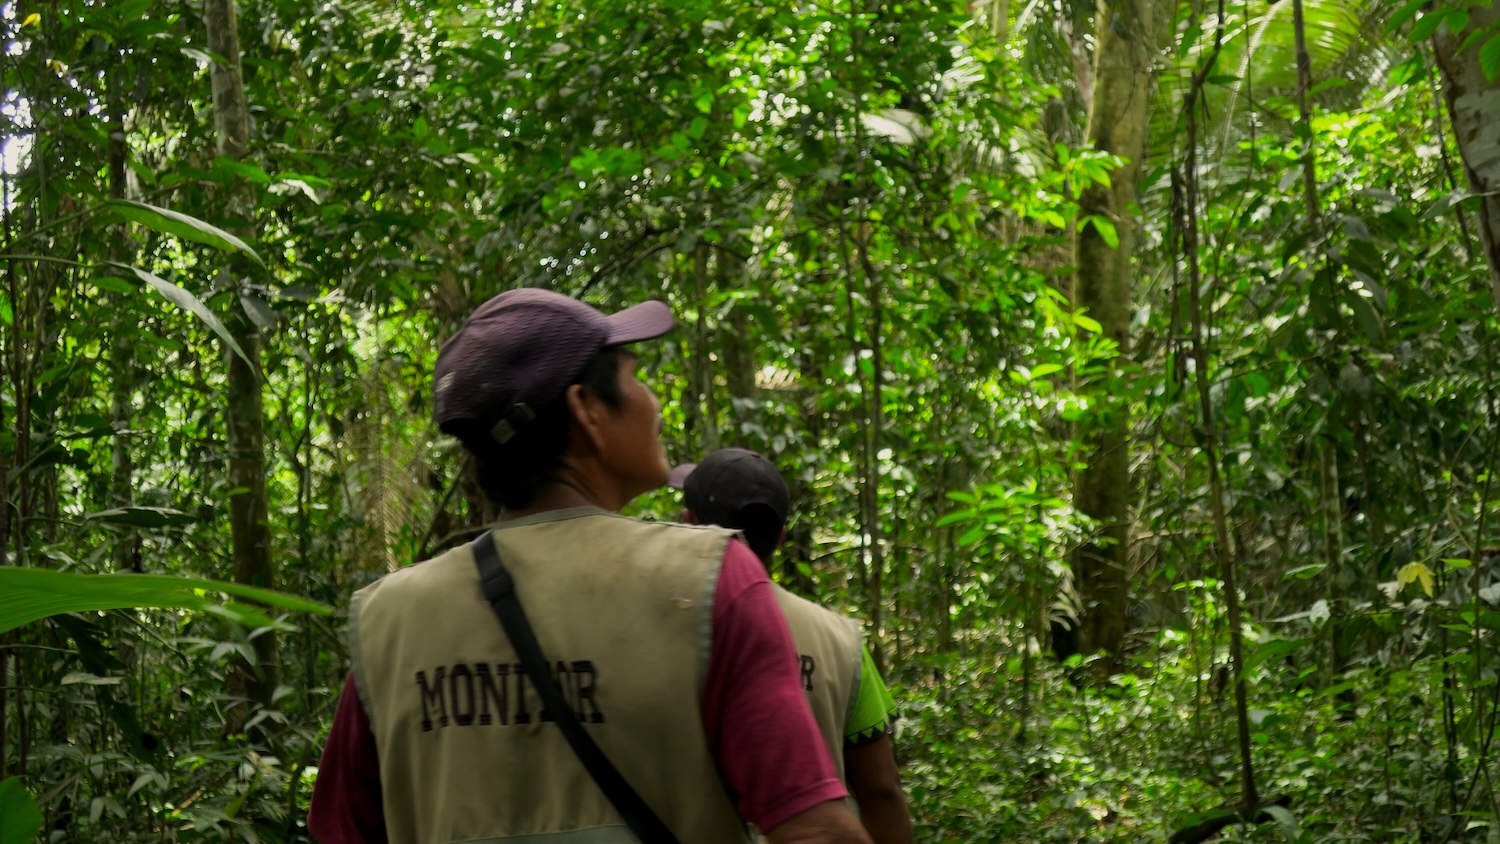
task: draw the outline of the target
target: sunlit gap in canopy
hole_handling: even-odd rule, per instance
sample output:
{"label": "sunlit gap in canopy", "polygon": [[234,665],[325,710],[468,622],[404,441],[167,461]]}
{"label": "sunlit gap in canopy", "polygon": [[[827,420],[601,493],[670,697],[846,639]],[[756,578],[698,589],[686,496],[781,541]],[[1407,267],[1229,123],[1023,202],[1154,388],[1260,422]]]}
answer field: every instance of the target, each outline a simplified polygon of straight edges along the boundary
{"label": "sunlit gap in canopy", "polygon": [[0,115],[4,118],[0,128],[0,171],[6,176],[13,176],[18,174],[29,157],[33,147],[33,137],[29,102],[16,91],[7,90],[0,105]]}
{"label": "sunlit gap in canopy", "polygon": [[504,37],[506,25],[521,19],[527,11],[529,3],[525,0],[512,0],[508,3],[503,1],[481,7],[481,12],[488,17],[488,26],[481,28],[479,35],[485,38],[499,39]]}
{"label": "sunlit gap in canopy", "polygon": [[[0,103],[0,173],[8,180],[19,173],[29,158],[34,144],[32,116],[29,101],[17,90],[7,89]],[[3,48],[8,56],[19,56],[25,51],[26,43],[21,36],[16,5],[13,1],[0,4],[0,19],[9,35]],[[5,190],[3,198],[3,207],[7,210],[12,206],[11,191]]]}

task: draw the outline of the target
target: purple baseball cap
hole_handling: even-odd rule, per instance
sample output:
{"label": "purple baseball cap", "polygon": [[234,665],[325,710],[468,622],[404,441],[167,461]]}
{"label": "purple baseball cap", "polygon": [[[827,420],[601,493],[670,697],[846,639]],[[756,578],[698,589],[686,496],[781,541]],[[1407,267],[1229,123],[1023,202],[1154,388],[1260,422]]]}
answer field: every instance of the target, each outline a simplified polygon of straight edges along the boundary
{"label": "purple baseball cap", "polygon": [[671,330],[675,322],[665,303],[649,300],[608,316],[582,301],[540,288],[521,288],[504,292],[483,303],[441,348],[433,375],[433,420],[443,432],[454,433],[478,426],[488,428],[496,443],[505,443],[539,410],[559,398],[599,353],[607,348],[656,338]]}

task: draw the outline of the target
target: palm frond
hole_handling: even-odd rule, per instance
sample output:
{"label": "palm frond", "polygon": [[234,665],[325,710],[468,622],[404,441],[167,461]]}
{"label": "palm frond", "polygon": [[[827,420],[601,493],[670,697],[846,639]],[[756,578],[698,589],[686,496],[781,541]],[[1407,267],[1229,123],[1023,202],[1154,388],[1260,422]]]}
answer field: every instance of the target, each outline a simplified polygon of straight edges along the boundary
{"label": "palm frond", "polygon": [[392,394],[400,389],[399,371],[392,365],[377,362],[360,374],[359,385],[364,399],[348,426],[345,445],[350,457],[351,505],[363,524],[356,533],[355,554],[366,567],[376,562],[386,571],[395,570],[407,556],[403,538],[417,529],[414,525],[425,520],[422,511],[431,504],[417,477],[423,450],[406,432],[423,430],[423,424]]}

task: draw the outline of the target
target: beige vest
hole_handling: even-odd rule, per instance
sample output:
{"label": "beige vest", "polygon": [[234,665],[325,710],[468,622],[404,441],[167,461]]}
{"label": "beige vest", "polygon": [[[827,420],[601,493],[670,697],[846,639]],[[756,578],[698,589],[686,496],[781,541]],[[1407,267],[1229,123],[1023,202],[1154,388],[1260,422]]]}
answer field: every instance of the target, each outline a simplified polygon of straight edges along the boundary
{"label": "beige vest", "polygon": [[857,623],[812,602],[792,594],[779,585],[773,585],[774,592],[790,629],[799,654],[802,683],[814,716],[823,734],[842,781],[844,777],[844,732],[852,710],[859,684],[862,664],[861,637]]}
{"label": "beige vest", "polygon": [[[463,545],[427,562],[392,573],[355,594],[350,608],[352,653],[357,684],[377,740],[385,813],[391,844],[507,843],[596,844],[636,841],[546,714],[481,590],[471,549]],[[642,522],[586,507],[502,523],[495,532],[497,550],[515,579],[520,600],[578,718],[633,787],[683,842],[745,842],[746,828],[726,795],[703,736],[700,696],[709,650],[715,590],[729,531]]]}

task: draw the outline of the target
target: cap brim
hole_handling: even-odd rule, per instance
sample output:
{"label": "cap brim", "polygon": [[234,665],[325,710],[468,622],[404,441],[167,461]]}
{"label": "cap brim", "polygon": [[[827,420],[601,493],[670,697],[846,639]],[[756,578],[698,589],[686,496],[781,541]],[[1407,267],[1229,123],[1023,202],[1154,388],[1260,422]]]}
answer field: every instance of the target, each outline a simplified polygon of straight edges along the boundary
{"label": "cap brim", "polygon": [[684,489],[686,480],[696,468],[697,464],[688,463],[690,464],[683,464],[673,468],[669,473],[668,484],[671,488],[680,490]]}
{"label": "cap brim", "polygon": [[673,328],[675,321],[667,305],[659,301],[650,300],[631,307],[607,317],[609,329],[606,345],[614,346],[649,340],[662,336]]}

